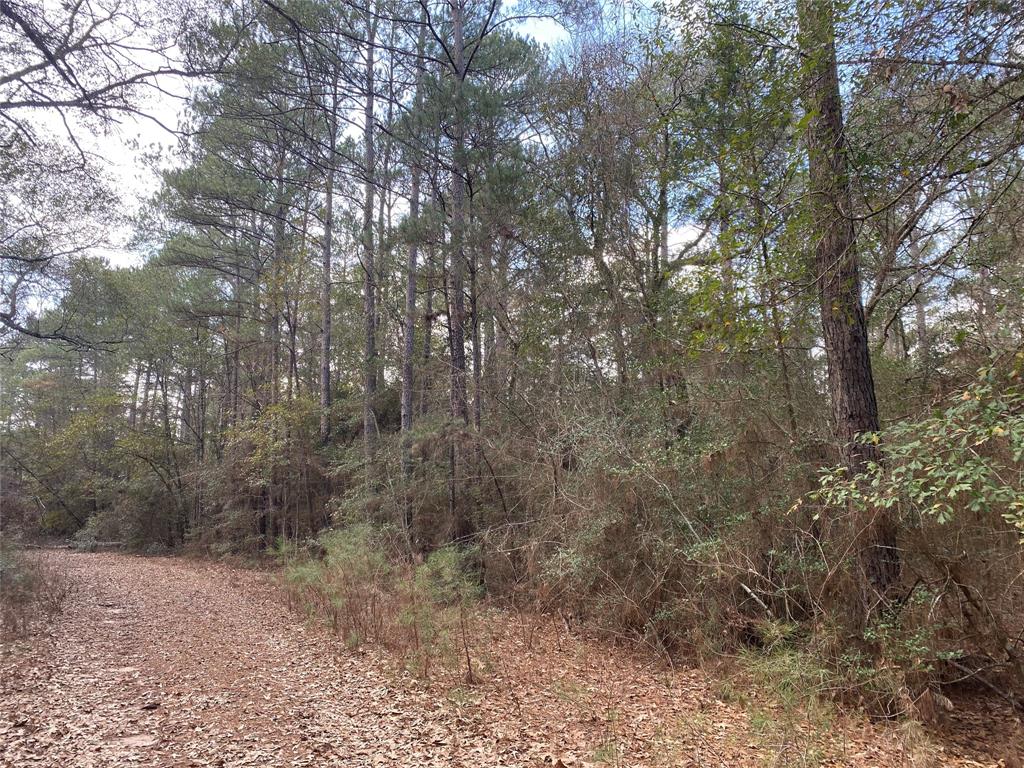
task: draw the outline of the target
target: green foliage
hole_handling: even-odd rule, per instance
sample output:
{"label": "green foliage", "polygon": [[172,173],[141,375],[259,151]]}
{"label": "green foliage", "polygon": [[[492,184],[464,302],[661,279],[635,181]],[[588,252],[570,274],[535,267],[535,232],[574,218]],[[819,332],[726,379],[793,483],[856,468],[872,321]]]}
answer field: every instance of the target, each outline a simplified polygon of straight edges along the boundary
{"label": "green foliage", "polygon": [[201,487],[214,508],[214,524],[195,531],[197,542],[221,552],[237,551],[251,554],[268,547],[279,537],[299,539],[313,535],[325,520],[322,496],[325,484],[322,461],[314,449],[318,418],[314,404],[305,397],[271,405],[225,432],[222,453],[222,462],[207,467]]}
{"label": "green foliage", "polygon": [[472,551],[455,547],[445,547],[429,554],[425,561],[414,569],[415,589],[431,603],[443,607],[463,607],[472,605],[482,597],[482,585],[470,569],[470,563],[476,558]]}
{"label": "green foliage", "polygon": [[943,525],[960,513],[997,513],[1024,536],[1024,390],[1018,382],[1024,357],[1018,354],[1010,372],[991,367],[981,369],[977,383],[954,396],[944,409],[922,420],[903,420],[863,439],[882,445],[885,462],[870,466],[865,478],[849,478],[842,469],[827,470],[821,477],[821,488],[810,497],[830,507],[852,506],[860,510],[885,509],[912,523],[930,518]]}
{"label": "green foliage", "polygon": [[230,452],[237,451],[240,455],[244,481],[252,491],[263,489],[280,482],[281,478],[308,471],[308,465],[314,458],[310,450],[311,438],[317,416],[313,402],[305,398],[272,405],[262,410],[256,417],[236,427],[227,435],[225,449]]}
{"label": "green foliage", "polygon": [[832,676],[816,655],[794,646],[786,637],[793,631],[792,627],[777,626],[763,632],[774,640],[760,652],[747,652],[742,658],[742,669],[752,677],[758,691],[767,696],[769,707],[748,700],[747,707],[752,725],[766,755],[764,765],[819,766],[826,758],[820,747],[831,727],[833,714],[830,706]]}
{"label": "green foliage", "polygon": [[[189,93],[181,152],[136,228],[146,265],[115,270],[96,258],[65,258],[101,241],[97,218],[113,222],[112,200],[87,165],[44,141],[9,140],[0,151],[7,231],[0,254],[1,502],[34,530],[74,538],[84,549],[112,540],[141,551],[190,546],[215,554],[278,551],[294,605],[331,625],[351,647],[368,641],[399,646],[421,674],[462,648],[472,678],[466,631],[484,589],[528,608],[556,611],[667,655],[745,652],[788,707],[800,690],[858,692],[875,712],[941,676],[944,663],[989,657],[1023,681],[1018,592],[1024,526],[1021,358],[973,372],[990,355],[1020,350],[1022,319],[1020,82],[996,62],[1019,62],[1020,24],[1007,3],[970,3],[971,24],[937,0],[898,4],[822,3],[834,15],[845,172],[852,221],[875,391],[884,429],[874,436],[886,458],[856,479],[834,466],[840,458],[828,410],[829,383],[810,251],[827,240],[813,211],[806,134],[817,112],[800,104],[814,55],[803,55],[790,3],[731,0],[656,5],[609,23],[613,4],[594,3],[585,30],[550,50],[513,31],[502,5],[437,3],[425,25],[401,14],[377,14],[376,105],[369,133],[359,143],[344,118],[363,108],[365,15],[356,8],[318,0],[288,5],[288,17],[256,3],[197,26],[187,44],[215,72]],[[892,516],[904,574],[881,610],[865,594],[859,532],[869,513]],[[402,432],[400,394],[407,287],[413,294],[413,428]],[[465,267],[467,370],[453,370],[454,266]],[[452,10],[465,10],[466,72],[451,71]],[[463,372],[480,421],[452,418],[452,384]],[[467,198],[460,218],[446,191],[453,172],[464,177]],[[321,413],[321,364],[329,370],[331,406]],[[332,318],[332,348],[321,360],[324,312]],[[411,179],[420,174],[420,217],[412,221]],[[352,258],[370,246],[376,269],[364,271]],[[412,286],[403,266],[413,246],[419,258]],[[363,435],[366,405],[379,436]],[[465,532],[473,546],[448,546]]]}

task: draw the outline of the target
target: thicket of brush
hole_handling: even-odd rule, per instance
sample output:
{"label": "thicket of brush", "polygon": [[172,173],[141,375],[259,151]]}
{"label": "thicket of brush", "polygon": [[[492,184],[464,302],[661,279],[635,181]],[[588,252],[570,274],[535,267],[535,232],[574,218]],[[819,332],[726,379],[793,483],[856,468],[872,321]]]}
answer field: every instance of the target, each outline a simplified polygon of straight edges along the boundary
{"label": "thicket of brush", "polygon": [[65,571],[38,552],[29,552],[18,546],[18,542],[0,541],[0,638],[7,640],[24,636],[38,629],[43,623],[53,621],[63,612],[74,591],[74,582]]}
{"label": "thicket of brush", "polygon": [[447,547],[435,551],[418,563],[411,562],[401,536],[394,529],[376,528],[368,524],[354,524],[326,532],[303,546],[285,541],[279,542],[276,553],[283,567],[282,580],[292,608],[324,622],[352,649],[366,642],[379,644],[401,655],[408,669],[427,679],[438,662],[446,666],[457,665],[470,684],[480,672],[471,647],[477,643],[470,627],[476,624],[478,603],[483,591],[471,563],[472,552],[463,548]]}
{"label": "thicket of brush", "polygon": [[[858,705],[879,716],[933,716],[947,685],[981,685],[1011,700],[1024,684],[1021,630],[1024,608],[1022,532],[1024,417],[1020,356],[982,370],[977,382],[944,398],[931,415],[864,438],[884,445],[886,461],[853,481],[841,469],[820,471],[799,457],[815,447],[781,443],[753,420],[732,434],[721,414],[697,417],[684,438],[667,442],[656,420],[610,418],[583,407],[550,415],[543,433],[523,428],[478,441],[467,435],[466,514],[473,532],[464,543],[447,544],[455,522],[448,507],[445,454],[431,446],[438,436],[425,431],[418,436],[416,478],[411,486],[401,483],[397,440],[389,446],[380,488],[372,490],[342,457],[335,465],[352,485],[332,506],[339,529],[324,534],[311,557],[289,549],[287,576],[292,597],[328,619],[347,641],[375,640],[426,655],[432,631],[417,623],[435,607],[434,577],[468,595],[471,583],[520,608],[560,614],[570,622],[583,621],[625,641],[641,643],[668,660],[741,655],[759,669],[798,670],[802,689]],[[867,520],[882,509],[891,513],[903,564],[898,589],[884,597],[865,589],[862,534]],[[413,512],[413,530],[400,527],[407,504]]]}
{"label": "thicket of brush", "polygon": [[[1010,699],[1022,690],[1024,467],[1024,407],[1020,354],[1000,357],[965,386],[942,397],[924,418],[902,420],[864,439],[880,443],[886,459],[855,480],[831,466],[828,442],[784,433],[756,399],[740,399],[735,411],[711,406],[727,394],[690,382],[708,406],[693,411],[683,432],[666,434],[663,401],[654,397],[617,413],[596,399],[567,399],[525,421],[507,419],[481,433],[456,431],[461,463],[456,509],[451,507],[447,449],[454,433],[446,420],[422,420],[412,444],[413,474],[403,478],[398,432],[383,431],[373,476],[367,477],[357,425],[327,451],[314,448],[315,408],[301,400],[275,406],[229,434],[217,463],[191,464],[184,450],[179,456],[188,482],[180,490],[140,471],[121,483],[65,474],[65,487],[88,489],[90,496],[64,496],[70,510],[36,508],[17,484],[8,484],[6,527],[74,531],[72,512],[88,519],[74,534],[81,546],[115,541],[147,553],[185,545],[214,554],[259,554],[277,547],[285,563],[287,588],[296,606],[325,618],[347,643],[380,642],[400,650],[425,675],[437,658],[459,653],[460,621],[467,606],[483,592],[521,609],[561,614],[569,623],[583,622],[668,659],[732,656],[800,661],[800,668],[815,670],[818,691],[885,716],[927,713],[950,684],[980,685]],[[4,549],[5,625],[15,630],[49,607],[52,580],[12,550]],[[862,534],[868,518],[885,510],[896,527],[902,567],[897,589],[885,597],[865,589]],[[138,451],[131,434],[75,429],[76,450],[100,442]],[[465,539],[451,543],[460,520],[469,529]]]}

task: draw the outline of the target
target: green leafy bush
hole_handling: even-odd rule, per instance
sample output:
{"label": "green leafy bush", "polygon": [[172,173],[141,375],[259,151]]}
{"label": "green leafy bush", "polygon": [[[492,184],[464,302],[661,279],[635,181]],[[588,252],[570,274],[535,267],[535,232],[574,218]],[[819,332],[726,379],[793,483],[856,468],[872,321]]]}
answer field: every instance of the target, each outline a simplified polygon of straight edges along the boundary
{"label": "green leafy bush", "polygon": [[897,526],[903,571],[902,591],[855,629],[855,637],[837,637],[829,650],[818,640],[819,651],[829,658],[846,688],[875,703],[873,708],[889,714],[905,714],[920,694],[946,679],[1003,678],[1010,690],[1024,684],[1019,617],[1024,609],[1024,596],[1012,586],[1024,566],[1024,392],[1019,381],[1024,358],[1018,353],[1009,364],[986,366],[972,385],[952,395],[940,409],[920,420],[899,422],[865,438],[882,446],[884,461],[869,466],[865,475],[852,479],[842,468],[823,472],[819,489],[808,496],[817,520],[839,514],[857,520],[883,509]]}
{"label": "green leafy bush", "polygon": [[898,422],[880,433],[867,435],[863,439],[883,445],[885,462],[869,466],[867,478],[849,478],[841,467],[824,472],[821,487],[813,498],[832,507],[850,505],[862,510],[887,509],[912,524],[930,518],[941,524],[951,522],[958,513],[996,512],[1024,536],[1024,396],[1017,367],[1007,375],[992,367],[982,369],[977,384],[962,391],[943,409],[923,420]]}

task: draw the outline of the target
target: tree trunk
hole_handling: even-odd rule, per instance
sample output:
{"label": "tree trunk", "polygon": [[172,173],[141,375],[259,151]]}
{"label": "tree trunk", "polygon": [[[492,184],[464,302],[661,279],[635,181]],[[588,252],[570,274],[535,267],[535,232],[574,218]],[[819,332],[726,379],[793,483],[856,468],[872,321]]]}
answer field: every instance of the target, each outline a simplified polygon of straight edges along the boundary
{"label": "tree trunk", "polygon": [[921,392],[927,396],[929,394],[932,369],[932,359],[931,338],[927,315],[927,306],[926,283],[923,273],[923,263],[924,259],[921,244],[913,232],[910,250],[917,273],[913,285],[914,292],[916,351],[918,369],[921,377]]}
{"label": "tree trunk", "polygon": [[[464,251],[465,205],[465,108],[463,95],[466,73],[463,34],[463,0],[450,0],[452,10],[454,71],[456,79],[456,93],[452,174],[451,213],[450,328],[451,380],[451,413],[455,428],[469,426],[467,395],[465,347],[466,325],[465,296],[465,255]],[[454,524],[453,536],[457,541],[471,534],[471,528],[458,500],[458,476],[459,452],[456,447],[457,437],[453,432],[449,448],[449,508]]]}
{"label": "tree trunk", "polygon": [[778,278],[772,275],[767,236],[767,226],[764,202],[758,199],[755,203],[757,229],[760,233],[760,246],[761,268],[765,286],[764,293],[769,319],[778,360],[785,401],[788,426],[790,430],[789,438],[794,441],[797,436],[797,424],[788,359],[785,347],[785,336],[779,306],[780,300],[778,293]]}
{"label": "tree trunk", "polygon": [[[332,307],[331,303],[332,281],[333,213],[333,191],[335,176],[334,170],[335,128],[332,123],[330,129],[328,168],[325,189],[324,225],[322,260],[321,294],[320,298],[321,310],[320,387],[320,437],[323,442],[330,440],[331,428],[330,410],[332,402],[331,381]],[[331,110],[336,109],[336,103]]]}
{"label": "tree trunk", "polygon": [[481,377],[482,359],[479,284],[479,266],[475,255],[469,263],[470,271],[470,300],[471,330],[471,343],[473,366],[472,376],[473,382],[473,424],[476,431],[480,432],[482,420],[482,381]]}
{"label": "tree trunk", "polygon": [[151,384],[152,370],[151,366],[147,364],[146,369],[139,411],[138,424],[140,428],[147,426],[151,412],[150,409]]}
{"label": "tree trunk", "polygon": [[422,367],[420,386],[420,393],[419,416],[427,415],[430,405],[430,396],[432,381],[431,361],[432,355],[433,324],[434,316],[433,312],[434,274],[433,265],[435,261],[431,247],[425,251],[424,275],[425,293],[423,317]]}
{"label": "tree trunk", "polygon": [[[421,171],[419,157],[414,157],[411,164],[412,177],[409,204],[409,221],[411,229],[407,250],[406,285],[402,363],[401,416],[401,461],[403,477],[407,486],[411,483],[413,471],[411,448],[412,438],[416,305],[416,298],[419,234],[420,183]],[[413,533],[413,511],[407,488],[404,503],[403,522],[412,547],[417,548]],[[420,63],[414,102],[414,114],[420,111],[422,100],[423,69]],[[425,46],[425,25],[421,25],[416,51],[421,59]]]}
{"label": "tree trunk", "polygon": [[274,405],[280,401],[281,323],[283,311],[281,304],[281,277],[284,264],[285,252],[286,221],[288,210],[286,195],[285,167],[287,156],[282,135],[280,152],[277,163],[275,186],[276,204],[272,229],[273,235],[271,272],[267,290],[268,318],[267,327],[269,346],[269,404]]}
{"label": "tree trunk", "polygon": [[233,295],[235,315],[233,319],[232,364],[232,371],[230,383],[231,397],[231,425],[237,424],[241,414],[241,330],[243,306],[242,301],[242,282],[240,265],[236,265],[233,280]]}
{"label": "tree trunk", "polygon": [[481,283],[479,300],[482,305],[481,327],[480,331],[482,338],[482,391],[484,399],[488,401],[488,408],[498,395],[498,379],[496,325],[498,312],[497,281],[494,251],[494,238],[485,236],[482,240],[480,271]]}
{"label": "tree trunk", "polygon": [[[878,446],[858,439],[863,433],[878,431],[879,423],[858,265],[835,47],[833,4],[816,0],[798,0],[798,14],[801,50],[805,60],[807,79],[804,89],[805,109],[811,117],[807,133],[811,214],[816,238],[814,263],[820,302],[824,346],[828,368],[828,386],[834,428],[844,462],[852,476],[863,472],[868,463],[881,460]],[[878,594],[885,597],[899,577],[900,563],[894,528],[883,511],[877,510],[862,526],[867,540],[861,557],[867,578]]]}
{"label": "tree trunk", "polygon": [[137,363],[135,367],[133,384],[132,389],[132,400],[129,413],[129,424],[132,429],[136,428],[138,404],[139,392],[139,387],[141,376],[141,363]]}
{"label": "tree trunk", "polygon": [[376,21],[368,17],[368,35],[366,56],[364,124],[364,163],[365,185],[362,228],[362,265],[364,273],[364,312],[365,334],[364,361],[364,439],[367,480],[371,483],[372,467],[375,456],[377,437],[375,406],[377,383],[376,318],[376,272],[373,231],[375,180],[375,150],[373,133],[374,113],[374,78]]}
{"label": "tree trunk", "polygon": [[506,389],[510,363],[509,318],[506,308],[508,301],[509,282],[508,271],[508,255],[505,248],[499,248],[496,254],[492,300],[494,328],[494,359],[486,364],[492,369],[495,384],[494,395],[509,399],[510,392]]}

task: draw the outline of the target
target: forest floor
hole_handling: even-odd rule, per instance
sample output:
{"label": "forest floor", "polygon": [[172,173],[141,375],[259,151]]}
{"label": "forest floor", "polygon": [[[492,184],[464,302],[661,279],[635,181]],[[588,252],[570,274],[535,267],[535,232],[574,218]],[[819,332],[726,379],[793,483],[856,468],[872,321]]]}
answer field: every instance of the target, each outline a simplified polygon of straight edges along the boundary
{"label": "forest floor", "polygon": [[381,649],[348,650],[340,640],[291,614],[269,575],[204,561],[51,551],[41,554],[66,570],[77,586],[70,604],[54,624],[29,638],[5,643],[0,661],[0,763],[4,766],[468,766],[789,766],[1020,765],[1021,729],[1003,709],[980,698],[958,707],[940,731],[926,732],[918,726],[870,723],[861,717],[795,711],[756,693],[737,694],[736,685],[694,668],[669,669],[641,655],[569,631],[557,621],[494,613],[487,636],[472,640],[492,662],[487,677],[469,686],[457,670],[438,669],[430,682],[417,679]]}

